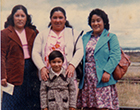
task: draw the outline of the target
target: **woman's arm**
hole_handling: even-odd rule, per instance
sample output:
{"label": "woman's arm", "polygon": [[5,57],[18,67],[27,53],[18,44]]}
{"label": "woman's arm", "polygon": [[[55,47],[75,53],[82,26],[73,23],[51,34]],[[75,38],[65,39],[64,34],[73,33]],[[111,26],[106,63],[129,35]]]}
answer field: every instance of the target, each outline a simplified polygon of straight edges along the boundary
{"label": "woman's arm", "polygon": [[[72,59],[69,63],[69,65],[66,71],[66,74],[68,74],[68,77],[73,77],[74,75],[75,68],[76,68],[82,59],[83,57],[84,51],[83,53],[83,48],[82,35],[77,42],[76,46],[76,50],[73,57],[72,58]],[[76,34],[78,33],[75,31],[74,32],[74,42],[75,40],[74,45],[80,33]],[[72,53],[74,51],[73,49]]]}
{"label": "woman's arm", "polygon": [[45,68],[45,65],[43,61],[43,60],[42,56],[43,58],[42,51],[43,39],[41,34],[39,33],[36,37],[33,44],[32,55],[32,57],[33,61],[39,70],[41,70],[44,66]]}
{"label": "woman's arm", "polygon": [[7,77],[6,66],[6,60],[8,49],[8,39],[6,35],[7,34],[2,31],[1,32],[1,56],[2,54],[1,59],[1,85],[3,86],[7,86],[7,79],[6,81]]}
{"label": "woman's arm", "polygon": [[121,58],[121,52],[119,44],[119,42],[116,35],[115,34],[111,34],[110,32],[111,38],[109,42],[110,46],[110,48],[109,52],[110,50],[109,59],[104,68],[104,72],[105,71],[110,74],[112,74],[112,72],[113,72],[115,68],[118,64]]}
{"label": "woman's arm", "polygon": [[43,59],[42,50],[42,46],[44,41],[43,40],[43,35],[42,34],[38,34],[37,37],[36,37],[33,45],[32,56],[33,61],[37,67],[40,71],[41,77],[45,82],[49,76],[48,75],[48,71],[45,64],[44,65]]}
{"label": "woman's arm", "polygon": [[[71,64],[76,68],[82,59],[83,57],[84,51],[83,50],[83,46],[82,35],[77,42],[76,46],[76,50],[72,59],[70,62],[70,64]],[[75,40],[74,44],[75,44],[78,37],[80,33],[77,33],[75,30],[74,33],[74,42]]]}

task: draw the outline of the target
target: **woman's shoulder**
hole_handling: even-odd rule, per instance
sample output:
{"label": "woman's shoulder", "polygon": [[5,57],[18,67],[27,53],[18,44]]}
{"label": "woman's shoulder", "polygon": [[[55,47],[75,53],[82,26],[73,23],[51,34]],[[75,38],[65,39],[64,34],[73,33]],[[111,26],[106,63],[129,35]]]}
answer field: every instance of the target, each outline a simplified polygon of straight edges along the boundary
{"label": "woman's shoulder", "polygon": [[6,34],[8,31],[8,29],[6,28],[1,30],[1,34]]}
{"label": "woman's shoulder", "polygon": [[39,30],[39,35],[48,35],[48,34],[50,30],[50,28],[46,28],[44,29],[40,31]]}
{"label": "woman's shoulder", "polygon": [[25,29],[24,27],[25,31],[34,32],[34,29],[33,29],[29,27],[25,27]]}
{"label": "woman's shoulder", "polygon": [[8,27],[1,30],[1,32],[13,31],[13,26],[8,26]]}
{"label": "woman's shoulder", "polygon": [[108,36],[110,40],[108,41],[112,42],[110,41],[114,42],[118,41],[118,38],[116,34],[109,32],[107,34],[107,38]]}
{"label": "woman's shoulder", "polygon": [[109,37],[115,36],[117,35],[113,33],[108,30],[104,29],[102,33],[104,34],[102,35]]}
{"label": "woman's shoulder", "polygon": [[109,37],[111,39],[117,37],[116,34],[113,33],[108,31],[109,30],[104,29],[104,30],[101,35],[103,35],[105,37]]}
{"label": "woman's shoulder", "polygon": [[0,31],[3,32],[7,31],[7,28],[5,28]]}
{"label": "woman's shoulder", "polygon": [[14,31],[14,30],[13,26],[8,26],[8,27],[2,30],[1,31],[1,36],[7,36]]}
{"label": "woman's shoulder", "polygon": [[116,34],[109,32],[109,36],[112,36],[110,37],[115,36],[116,36]]}
{"label": "woman's shoulder", "polygon": [[64,30],[64,31],[69,33],[70,32],[71,33],[76,33],[74,31],[76,30],[74,29],[69,27],[65,27]]}
{"label": "woman's shoulder", "polygon": [[94,31],[90,30],[92,31],[86,31],[88,32],[84,33],[82,38],[85,38],[87,36],[92,35],[90,34]]}
{"label": "woman's shoulder", "polygon": [[36,37],[38,39],[45,39],[48,34],[49,34],[49,30],[51,29],[48,28],[46,28],[40,31],[39,32]]}
{"label": "woman's shoulder", "polygon": [[88,35],[92,33],[94,31],[92,30],[88,31],[83,35]]}
{"label": "woman's shoulder", "polygon": [[111,40],[116,39],[117,39],[117,35],[113,33],[109,32],[108,31],[107,37],[110,37]]}

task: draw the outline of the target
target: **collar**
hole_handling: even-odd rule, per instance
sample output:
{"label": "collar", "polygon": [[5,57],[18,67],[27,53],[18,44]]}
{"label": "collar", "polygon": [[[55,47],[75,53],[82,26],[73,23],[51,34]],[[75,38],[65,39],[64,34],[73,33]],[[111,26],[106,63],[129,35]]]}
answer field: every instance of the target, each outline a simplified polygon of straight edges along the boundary
{"label": "collar", "polygon": [[52,81],[57,77],[61,77],[65,82],[67,78],[67,75],[65,73],[65,69],[62,67],[60,72],[59,75],[52,70],[52,68],[50,68],[49,73],[50,82],[51,81]]}
{"label": "collar", "polygon": [[[18,42],[21,47],[22,47],[20,40],[18,37],[18,36],[13,26],[9,25],[8,28],[9,32],[10,30],[11,32],[9,36],[17,42]],[[29,40],[32,39],[32,37],[35,32],[34,30],[28,27],[23,28],[25,29],[25,33],[27,38],[27,42],[31,41]]]}
{"label": "collar", "polygon": [[65,28],[59,33],[61,34],[57,35],[53,30],[50,30],[50,34],[53,36],[58,37],[63,36]]}
{"label": "collar", "polygon": [[51,67],[51,71],[54,75],[58,76],[62,73],[63,69],[62,67],[59,73],[54,72]]}

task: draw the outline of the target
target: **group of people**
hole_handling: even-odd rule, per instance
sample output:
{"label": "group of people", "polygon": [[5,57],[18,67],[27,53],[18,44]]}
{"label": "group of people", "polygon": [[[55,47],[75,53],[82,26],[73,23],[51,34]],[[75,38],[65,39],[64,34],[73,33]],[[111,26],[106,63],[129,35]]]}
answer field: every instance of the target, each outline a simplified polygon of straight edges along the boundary
{"label": "group of people", "polygon": [[[14,89],[13,96],[3,91],[1,105],[2,110],[77,110],[75,109],[82,110],[80,109],[89,110],[115,110],[119,109],[119,104],[117,92],[115,84],[118,82],[114,79],[112,73],[119,62],[121,58],[121,53],[118,40],[116,35],[109,32],[109,20],[107,14],[103,10],[99,9],[93,9],[90,13],[88,17],[88,24],[92,29],[81,37],[79,39],[76,45],[76,50],[74,56],[73,54],[74,46],[78,37],[80,33],[71,26],[67,20],[66,14],[65,10],[61,7],[55,7],[51,10],[50,15],[50,22],[47,28],[40,32],[36,29],[36,26],[32,24],[31,17],[28,13],[26,8],[22,5],[16,5],[12,10],[5,23],[5,29],[1,30],[1,85],[6,87],[8,83],[14,84]],[[81,60],[83,61],[83,76],[79,83],[79,90],[78,87],[75,69]],[[110,47],[107,46],[109,42]]]}

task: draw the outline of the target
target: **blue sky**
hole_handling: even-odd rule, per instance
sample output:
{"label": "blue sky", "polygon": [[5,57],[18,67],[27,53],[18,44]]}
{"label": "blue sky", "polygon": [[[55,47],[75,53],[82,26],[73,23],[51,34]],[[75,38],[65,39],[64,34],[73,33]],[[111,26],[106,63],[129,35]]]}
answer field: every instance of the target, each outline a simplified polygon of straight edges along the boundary
{"label": "blue sky", "polygon": [[20,4],[24,5],[28,10],[28,13],[32,15],[32,20],[33,24],[37,26],[38,30],[41,31],[46,28],[50,20],[49,18],[49,14],[52,8],[56,6],[60,6],[63,7],[66,11],[67,15],[67,19],[74,28],[79,31],[84,29],[86,33],[88,31],[92,29],[88,26],[87,19],[89,14],[92,9],[99,8],[103,10],[108,14],[110,25],[110,29],[109,31],[117,35],[120,43],[120,46],[125,47],[140,47],[140,0],[1,0],[1,26],[0,28],[3,29],[4,27],[4,23],[11,12],[12,9],[15,5]]}

